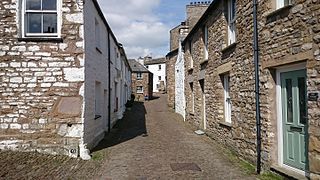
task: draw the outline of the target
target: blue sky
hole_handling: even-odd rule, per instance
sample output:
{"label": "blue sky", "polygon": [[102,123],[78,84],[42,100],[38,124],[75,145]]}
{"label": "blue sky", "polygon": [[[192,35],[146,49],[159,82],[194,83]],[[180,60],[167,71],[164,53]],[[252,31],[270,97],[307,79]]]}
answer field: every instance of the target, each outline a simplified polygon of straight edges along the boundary
{"label": "blue sky", "polygon": [[194,1],[188,0],[98,0],[106,18],[118,40],[120,42],[124,45],[128,58],[135,58],[142,56],[150,55],[156,58],[165,56],[169,50],[169,31],[181,22],[185,20],[185,13],[186,5]]}

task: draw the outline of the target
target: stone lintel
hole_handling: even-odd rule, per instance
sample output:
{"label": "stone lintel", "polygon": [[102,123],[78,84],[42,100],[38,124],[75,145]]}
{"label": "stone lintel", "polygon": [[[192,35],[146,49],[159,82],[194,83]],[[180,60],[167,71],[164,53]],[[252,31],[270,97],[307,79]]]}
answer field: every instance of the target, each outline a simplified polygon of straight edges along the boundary
{"label": "stone lintel", "polygon": [[230,62],[223,64],[217,67],[216,70],[216,74],[219,75],[227,73],[232,70],[232,63]]}
{"label": "stone lintel", "polygon": [[314,58],[312,49],[309,51],[308,51],[293,55],[289,55],[284,57],[271,60],[265,61],[262,62],[262,68],[264,69],[268,68],[272,68],[284,65],[300,62],[304,61],[311,60]]}

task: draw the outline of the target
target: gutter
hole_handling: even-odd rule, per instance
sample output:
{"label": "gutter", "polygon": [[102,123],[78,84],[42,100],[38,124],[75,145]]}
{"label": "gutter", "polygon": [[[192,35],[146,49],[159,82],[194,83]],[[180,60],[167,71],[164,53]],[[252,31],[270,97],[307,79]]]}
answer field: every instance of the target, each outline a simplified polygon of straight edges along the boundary
{"label": "gutter", "polygon": [[261,170],[261,128],[260,109],[260,91],[259,68],[259,46],[258,29],[258,25],[257,14],[258,4],[257,0],[253,0],[253,11],[254,31],[254,54],[255,74],[255,88],[256,108],[256,126],[257,148],[256,146],[257,155],[256,170],[257,174],[260,174]]}

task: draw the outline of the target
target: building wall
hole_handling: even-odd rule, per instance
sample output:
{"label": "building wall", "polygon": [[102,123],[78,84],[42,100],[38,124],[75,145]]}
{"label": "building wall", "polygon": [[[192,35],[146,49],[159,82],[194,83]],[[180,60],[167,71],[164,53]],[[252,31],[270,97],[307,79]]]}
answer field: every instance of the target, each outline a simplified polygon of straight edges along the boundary
{"label": "building wall", "polygon": [[[209,58],[207,62],[203,58],[204,45],[203,32],[200,28],[192,37],[192,56],[189,50],[189,43],[185,44],[185,63],[187,115],[187,121],[201,128],[201,108],[202,104],[201,89],[199,81],[204,71],[204,90],[207,108],[206,115],[206,132],[213,138],[229,147],[242,157],[254,163],[256,159],[256,141],[254,71],[252,42],[253,28],[247,24],[253,24],[251,1],[237,1],[236,39],[236,44],[227,47],[227,36],[226,7],[222,1],[218,1],[211,15],[206,20],[206,24],[209,28]],[[319,91],[319,31],[319,3],[315,1],[295,1],[293,7],[274,12],[273,1],[261,1],[259,5],[259,15],[260,57],[261,61],[260,74],[262,137],[262,158],[263,166],[268,168],[272,165],[278,165],[278,124],[277,120],[276,81],[276,68],[283,66],[306,62],[308,92],[314,92]],[[319,122],[319,114],[317,110],[320,102],[319,101],[308,101],[309,135],[309,166],[312,179],[319,178]],[[226,123],[224,115],[224,95],[222,78],[224,74],[230,74],[230,95],[232,108],[231,113],[231,123]],[[194,109],[192,105],[192,94],[190,82],[193,86],[194,102]],[[191,57],[194,63],[191,68]]]}
{"label": "building wall", "polygon": [[[152,85],[153,79],[153,74],[151,73],[143,72],[142,75],[142,79],[137,79],[137,72],[133,72],[132,75],[132,94],[136,95],[135,96],[135,100],[138,101],[144,101],[145,94],[152,98],[153,94],[152,91],[153,83]],[[143,93],[137,93],[137,86],[143,86]]]}
{"label": "building wall", "polygon": [[82,110],[83,106],[84,86],[84,51],[83,46],[84,42],[83,31],[83,5],[82,1],[68,0],[64,0],[62,4],[62,20],[61,39],[55,40],[44,40],[39,42],[29,39],[19,39],[21,35],[19,8],[21,7],[20,1],[11,0],[1,1],[0,8],[0,72],[1,76],[0,87],[0,104],[1,108],[0,117],[0,149],[32,151],[55,154],[63,154],[73,156],[78,156],[78,147],[82,134],[78,130],[83,128]]}
{"label": "building wall", "polygon": [[[159,89],[157,88],[157,84],[160,88],[160,84],[163,83],[164,87],[162,87],[163,90],[166,86],[166,64],[164,63],[160,63],[162,64],[156,64],[144,65],[149,67],[147,68],[152,74],[153,72],[153,92],[159,92]],[[161,65],[161,70],[159,70],[159,65]],[[161,78],[161,80],[159,80],[159,75]]]}
{"label": "building wall", "polygon": [[166,88],[168,96],[167,97],[168,106],[173,109],[175,106],[175,64],[177,57],[177,52],[176,54],[165,57],[167,58],[166,63],[166,69],[167,79],[166,77],[167,84]]}
{"label": "building wall", "polygon": [[184,73],[185,69],[184,64],[184,55],[181,44],[180,42],[179,52],[178,50],[178,56],[175,65],[175,112],[181,115],[185,119],[185,77]]}
{"label": "building wall", "polygon": [[206,10],[210,4],[212,2],[210,1],[206,2],[202,1],[198,2],[193,2],[193,3],[186,6],[186,13],[187,17],[186,21],[186,25],[189,26],[190,31],[195,25]]}

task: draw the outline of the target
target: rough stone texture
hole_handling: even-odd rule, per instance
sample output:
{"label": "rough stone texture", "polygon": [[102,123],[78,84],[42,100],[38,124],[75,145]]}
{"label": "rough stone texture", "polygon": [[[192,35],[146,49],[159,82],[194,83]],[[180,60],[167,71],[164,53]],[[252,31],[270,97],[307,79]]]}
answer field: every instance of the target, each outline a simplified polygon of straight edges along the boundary
{"label": "rough stone texture", "polygon": [[167,100],[168,105],[170,108],[174,108],[175,106],[175,62],[177,58],[177,52],[167,55],[166,67],[167,81],[167,88],[166,86],[168,97],[168,102]]}
{"label": "rough stone texture", "polygon": [[202,1],[198,2],[194,1],[196,2],[190,3],[190,4],[186,6],[186,13],[187,17],[186,21],[186,25],[189,26],[190,30],[193,28],[203,14],[206,10],[210,4],[212,2],[210,1]]}
{"label": "rough stone texture", "polygon": [[[206,131],[210,136],[229,147],[246,159],[252,162],[256,160],[255,109],[254,72],[252,41],[253,36],[252,1],[246,0],[237,2],[237,17],[236,24],[237,28],[236,35],[237,39],[236,44],[227,47],[227,32],[226,11],[225,4],[219,0],[206,20],[209,31],[209,58],[207,63],[203,58],[204,46],[202,26],[192,35],[192,55],[190,55],[190,42],[185,42],[185,63],[187,115],[187,121],[202,128],[201,110],[202,104],[202,91],[199,80],[205,71],[204,90],[206,98]],[[259,6],[259,27],[261,70],[260,84],[261,98],[262,144],[262,158],[263,166],[267,168],[278,163],[278,152],[276,103],[276,90],[275,67],[307,61],[307,66],[308,92],[319,92],[320,88],[319,83],[320,73],[318,36],[320,32],[319,22],[320,4],[318,0],[307,0],[305,1],[294,1],[292,8],[287,8],[276,12],[271,1],[260,1]],[[319,148],[319,115],[320,101],[308,101],[309,135],[309,155],[311,176],[316,178],[319,173],[320,156]],[[227,124],[224,119],[223,84],[222,75],[229,72],[230,78],[230,93],[232,108],[232,124]],[[194,96],[194,107],[192,107],[192,96]],[[191,82],[193,87],[193,94],[190,87]],[[191,67],[191,60],[194,61]]]}
{"label": "rough stone texture", "polygon": [[[144,101],[145,99],[146,94],[147,96],[152,98],[153,97],[153,93],[152,89],[153,85],[152,86],[153,78],[153,74],[150,72],[140,72],[142,73],[142,77],[141,79],[137,79],[137,72],[133,72],[132,75],[132,92],[135,96],[135,100],[138,101]],[[137,93],[137,86],[143,86],[143,93]]]}

